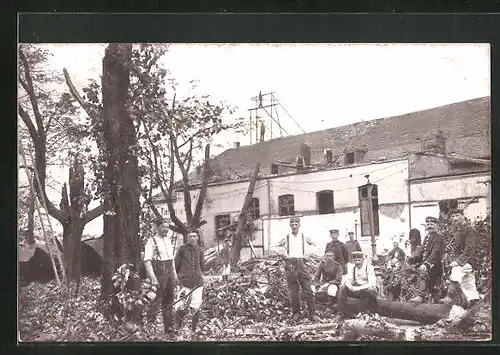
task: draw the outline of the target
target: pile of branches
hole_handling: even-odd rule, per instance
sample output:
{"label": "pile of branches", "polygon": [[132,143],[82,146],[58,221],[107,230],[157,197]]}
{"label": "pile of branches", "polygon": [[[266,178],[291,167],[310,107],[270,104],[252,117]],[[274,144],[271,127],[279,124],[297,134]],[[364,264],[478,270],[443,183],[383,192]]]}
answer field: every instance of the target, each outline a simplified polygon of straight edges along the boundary
{"label": "pile of branches", "polygon": [[[473,222],[468,222],[475,230],[478,236],[477,243],[477,250],[480,269],[475,271],[476,275],[476,283],[478,290],[481,294],[486,294],[491,288],[492,267],[491,230],[491,225],[489,219]],[[415,296],[416,285],[418,277],[418,272],[415,266],[403,264],[401,268],[396,270],[389,268],[385,265],[381,265],[382,269],[382,281],[385,293],[397,295],[397,299],[407,301]],[[448,219],[442,218],[439,221],[439,232],[443,237],[445,241],[445,249],[443,257],[443,276],[435,286],[436,294],[444,295],[446,289],[447,282],[451,270],[449,266],[455,256],[455,238],[451,228],[451,223]]]}

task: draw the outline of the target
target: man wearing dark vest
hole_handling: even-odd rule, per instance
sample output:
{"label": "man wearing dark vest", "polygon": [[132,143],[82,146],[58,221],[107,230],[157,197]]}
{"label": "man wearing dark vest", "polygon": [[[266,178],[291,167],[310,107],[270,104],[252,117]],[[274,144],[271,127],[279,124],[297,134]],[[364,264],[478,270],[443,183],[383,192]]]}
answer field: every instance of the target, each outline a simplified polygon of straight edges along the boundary
{"label": "man wearing dark vest", "polygon": [[335,255],[335,259],[338,263],[342,265],[345,274],[347,270],[346,264],[349,260],[349,254],[347,248],[345,244],[339,241],[338,237],[339,237],[339,229],[333,229],[329,231],[332,241],[327,244],[325,250],[325,254],[331,252]]}
{"label": "man wearing dark vest", "polygon": [[155,220],[156,228],[156,235],[148,239],[145,245],[144,258],[146,272],[150,280],[158,286],[158,292],[153,307],[150,308],[148,317],[152,322],[156,317],[156,311],[158,303],[161,303],[161,307],[165,333],[172,333],[174,323],[172,305],[175,297],[174,290],[178,283],[177,276],[174,265],[174,253],[171,238],[168,237],[169,226],[164,219],[160,217]]}
{"label": "man wearing dark vest", "polygon": [[312,276],[304,263],[305,245],[315,245],[314,241],[308,237],[304,236],[304,234],[299,232],[300,220],[298,216],[290,217],[290,222],[291,232],[275,245],[281,249],[281,253],[285,260],[285,266],[287,277],[287,282],[290,295],[290,303],[294,322],[300,320],[300,305],[299,292],[301,288],[308,310],[308,316],[311,321],[316,321],[315,308],[313,294],[311,287],[312,280]]}
{"label": "man wearing dark vest", "polygon": [[427,235],[424,240],[421,250],[409,259],[409,263],[419,265],[418,269],[419,275],[417,290],[417,296],[410,300],[410,302],[419,303],[424,302],[425,298],[433,288],[436,283],[442,275],[442,258],[444,250],[444,239],[438,232],[438,219],[434,217],[428,217],[425,219],[426,223],[426,229]]}

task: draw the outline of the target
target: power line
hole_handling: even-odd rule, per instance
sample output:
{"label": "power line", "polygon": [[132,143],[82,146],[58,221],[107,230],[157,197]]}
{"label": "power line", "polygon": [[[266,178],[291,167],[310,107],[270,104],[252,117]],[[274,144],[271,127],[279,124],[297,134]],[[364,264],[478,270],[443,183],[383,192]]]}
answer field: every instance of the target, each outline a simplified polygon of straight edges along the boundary
{"label": "power line", "polygon": [[283,105],[279,102],[279,100],[274,97],[274,99],[280,106],[290,118],[303,132],[305,135],[306,133],[304,129],[302,129],[302,128],[293,118]]}

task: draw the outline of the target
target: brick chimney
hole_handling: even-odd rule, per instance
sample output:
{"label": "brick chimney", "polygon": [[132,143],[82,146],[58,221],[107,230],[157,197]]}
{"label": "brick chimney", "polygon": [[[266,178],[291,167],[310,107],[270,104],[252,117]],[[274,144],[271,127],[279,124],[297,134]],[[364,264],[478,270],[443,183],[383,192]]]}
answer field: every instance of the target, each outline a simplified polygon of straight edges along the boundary
{"label": "brick chimney", "polygon": [[304,166],[306,167],[310,165],[311,160],[310,159],[310,146],[305,143],[302,143],[300,147],[300,151],[299,155],[303,157]]}
{"label": "brick chimney", "polygon": [[446,155],[446,138],[443,131],[439,130],[438,132],[429,134],[425,139],[421,141],[422,146],[421,147],[421,151],[424,153],[430,153]]}

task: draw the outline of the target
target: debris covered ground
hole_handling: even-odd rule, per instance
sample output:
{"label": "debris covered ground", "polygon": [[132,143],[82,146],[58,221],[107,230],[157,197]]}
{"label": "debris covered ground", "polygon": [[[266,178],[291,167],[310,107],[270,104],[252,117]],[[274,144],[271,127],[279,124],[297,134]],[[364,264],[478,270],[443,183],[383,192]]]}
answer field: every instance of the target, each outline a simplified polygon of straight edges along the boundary
{"label": "debris covered ground", "polygon": [[[133,330],[128,323],[103,317],[99,307],[100,280],[86,277],[82,279],[79,296],[75,298],[70,297],[72,291],[65,286],[58,287],[54,281],[47,283],[30,283],[20,289],[19,332],[21,341],[58,341],[81,342],[120,341],[226,341],[359,341],[382,340],[488,340],[491,336],[491,300],[485,299],[468,313],[473,316],[464,321],[444,320],[429,326],[394,324],[394,320],[386,319],[377,315],[359,314],[355,320],[340,321],[329,305],[318,302],[317,312],[320,322],[313,324],[305,317],[305,306],[303,319],[296,324],[290,319],[284,270],[277,259],[270,257],[252,260],[242,264],[240,270],[232,275],[228,282],[223,282],[216,276],[207,276],[204,289],[204,301],[198,332],[192,334],[188,329],[191,321],[187,318],[183,328],[170,338],[164,335],[160,314],[154,324],[145,323]],[[356,329],[360,326],[374,331],[357,333]],[[319,260],[313,259],[310,266],[314,267]]]}

